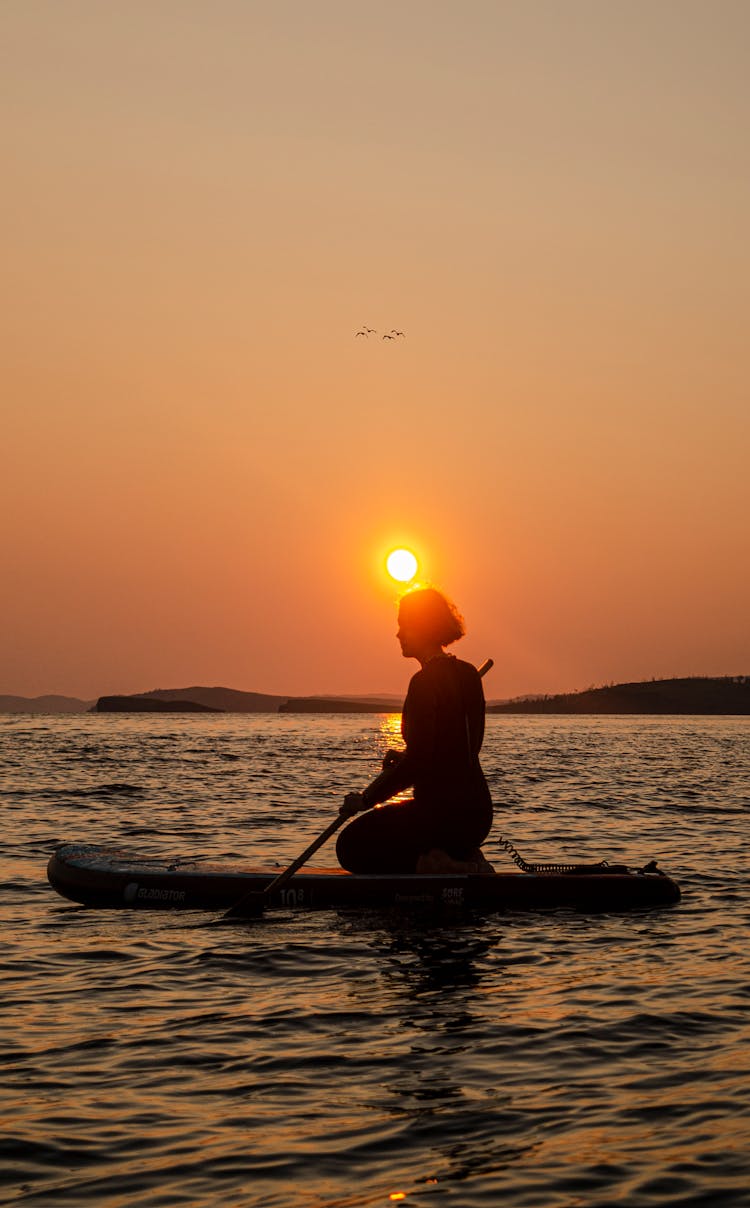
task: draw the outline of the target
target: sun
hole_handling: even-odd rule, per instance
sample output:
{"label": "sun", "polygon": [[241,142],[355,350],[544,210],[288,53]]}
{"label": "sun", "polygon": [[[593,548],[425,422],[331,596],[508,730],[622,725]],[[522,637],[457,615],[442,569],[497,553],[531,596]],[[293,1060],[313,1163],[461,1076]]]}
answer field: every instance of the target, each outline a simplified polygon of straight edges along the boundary
{"label": "sun", "polygon": [[418,562],[416,556],[409,550],[402,548],[391,551],[386,560],[386,567],[390,576],[395,580],[402,583],[411,582],[416,576],[418,569]]}

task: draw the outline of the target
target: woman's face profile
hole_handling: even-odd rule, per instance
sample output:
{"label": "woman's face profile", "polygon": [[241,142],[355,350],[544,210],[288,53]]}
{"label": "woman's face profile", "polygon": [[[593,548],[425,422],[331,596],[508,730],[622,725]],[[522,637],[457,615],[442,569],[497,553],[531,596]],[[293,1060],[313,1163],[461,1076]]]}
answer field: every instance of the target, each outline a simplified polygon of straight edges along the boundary
{"label": "woman's face profile", "polygon": [[417,649],[420,645],[419,628],[415,624],[413,618],[411,621],[400,613],[398,619],[399,624],[396,637],[401,647],[403,657],[407,658],[412,657],[416,657]]}

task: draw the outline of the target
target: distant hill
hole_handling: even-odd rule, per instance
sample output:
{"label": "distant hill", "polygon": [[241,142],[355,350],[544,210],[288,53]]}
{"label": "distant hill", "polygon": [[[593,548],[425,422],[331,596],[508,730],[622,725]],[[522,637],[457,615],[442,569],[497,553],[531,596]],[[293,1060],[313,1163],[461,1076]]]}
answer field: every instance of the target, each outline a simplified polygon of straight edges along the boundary
{"label": "distant hill", "polygon": [[216,710],[241,713],[270,712],[277,712],[280,705],[288,700],[288,696],[280,696],[235,690],[222,687],[205,687],[196,686],[182,689],[160,689],[138,694],[141,697],[165,701],[183,700],[195,702]]}
{"label": "distant hill", "polygon": [[[127,706],[119,702],[130,702],[129,711],[179,711],[179,706],[192,703],[213,711],[240,713],[266,713],[289,712],[325,713],[338,712],[356,713],[367,712],[388,712],[401,707],[401,699],[384,697],[352,698],[321,697],[317,698],[293,698],[221,688],[196,687],[160,690],[113,698],[101,698],[96,707],[97,712],[124,711]],[[116,706],[101,703],[104,699],[118,701]]]}
{"label": "distant hill", "polygon": [[603,686],[574,693],[517,699],[487,706],[488,714],[605,714],[750,715],[750,676],[712,678],[696,677],[646,681]]}
{"label": "distant hill", "polygon": [[370,698],[301,697],[290,698],[279,706],[278,711],[285,713],[374,713],[401,712],[402,700],[398,698],[376,697]]}
{"label": "distant hill", "polygon": [[139,695],[101,696],[97,701],[92,711],[99,713],[113,712],[156,713],[216,713],[224,711],[190,700],[181,699],[165,700]]}
{"label": "distant hill", "polygon": [[83,700],[55,694],[31,698],[12,695],[0,695],[0,713],[28,713],[33,714],[66,713],[84,713],[89,711],[95,702],[91,700]]}

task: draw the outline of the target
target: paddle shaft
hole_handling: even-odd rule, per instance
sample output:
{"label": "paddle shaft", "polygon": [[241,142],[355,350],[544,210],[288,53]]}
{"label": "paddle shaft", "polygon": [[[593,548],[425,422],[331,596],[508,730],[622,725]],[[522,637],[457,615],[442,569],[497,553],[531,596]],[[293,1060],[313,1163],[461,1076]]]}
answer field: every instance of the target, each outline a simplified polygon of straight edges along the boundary
{"label": "paddle shaft", "polygon": [[339,814],[329,825],[308,847],[302,854],[293,861],[291,865],[283,871],[266,886],[262,892],[264,897],[268,897],[273,892],[284,886],[293,876],[326,841],[353,815]]}
{"label": "paddle shaft", "polygon": [[[243,905],[253,903],[262,908],[263,901],[267,901],[272,893],[282,888],[309,859],[344,823],[354,815],[341,812],[313,842],[284,870],[279,874],[261,892],[253,891],[242,898],[225,914],[225,918],[242,914]],[[481,678],[494,666],[493,659],[487,658],[477,670]]]}

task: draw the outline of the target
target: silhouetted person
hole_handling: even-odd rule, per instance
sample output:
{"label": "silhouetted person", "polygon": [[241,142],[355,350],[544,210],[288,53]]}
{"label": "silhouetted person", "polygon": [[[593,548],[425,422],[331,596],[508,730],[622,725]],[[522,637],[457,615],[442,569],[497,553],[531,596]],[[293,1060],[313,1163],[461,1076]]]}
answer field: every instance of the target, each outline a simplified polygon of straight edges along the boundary
{"label": "silhouetted person", "polygon": [[[417,658],[422,668],[411,678],[402,716],[402,733],[407,747],[403,753],[388,751],[381,774],[361,793],[347,794],[343,808],[350,812],[369,811],[349,824],[337,839],[337,855],[342,866],[351,872],[370,873],[457,872],[493,872],[478,848],[490,831],[493,804],[478,758],[484,736],[485,704],[481,679],[475,667],[443,650],[464,635],[465,625],[453,604],[432,587],[409,591],[400,602],[398,638],[404,658]],[[413,799],[382,804],[398,792],[413,786]]]}

